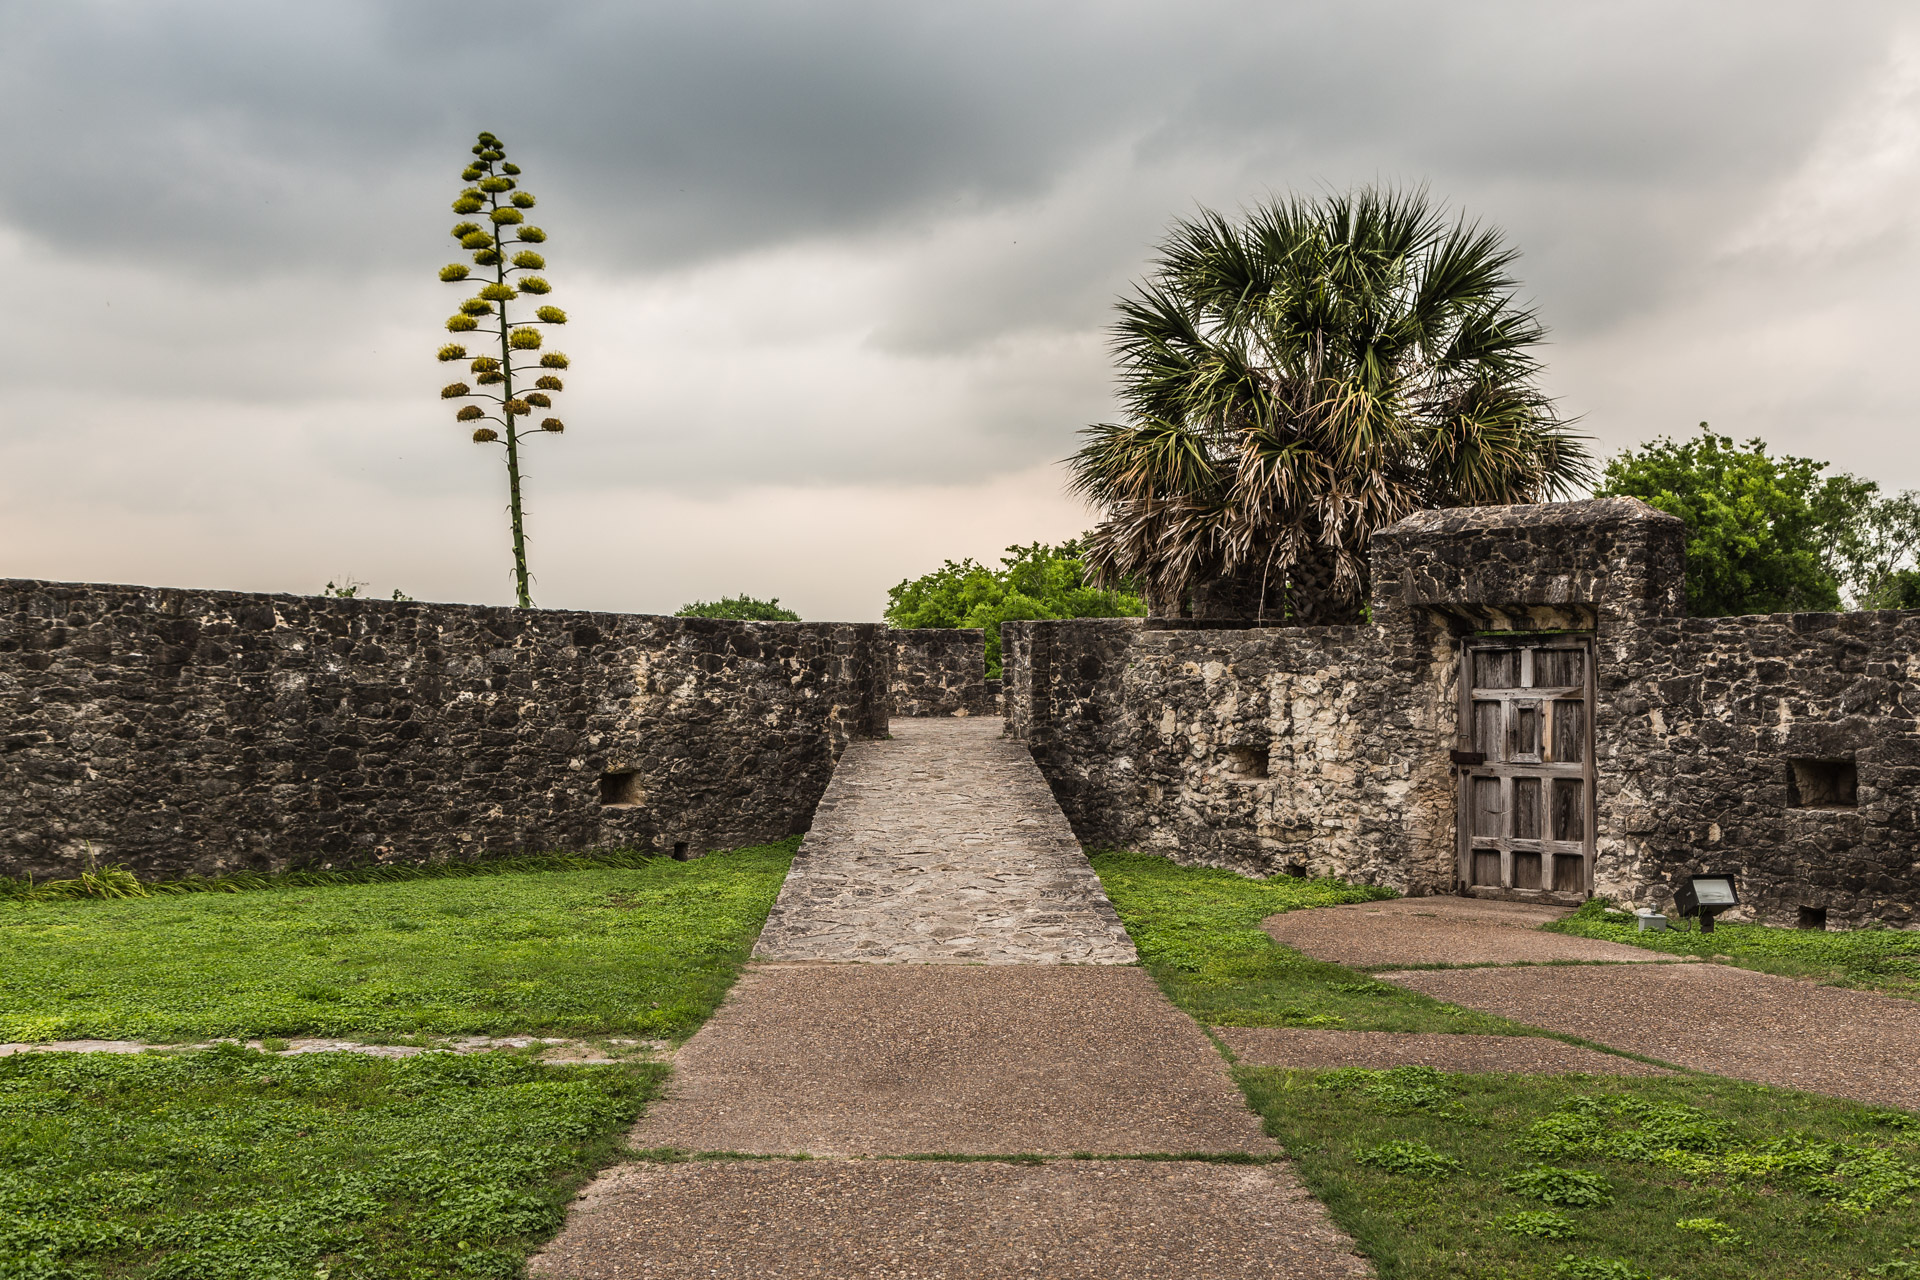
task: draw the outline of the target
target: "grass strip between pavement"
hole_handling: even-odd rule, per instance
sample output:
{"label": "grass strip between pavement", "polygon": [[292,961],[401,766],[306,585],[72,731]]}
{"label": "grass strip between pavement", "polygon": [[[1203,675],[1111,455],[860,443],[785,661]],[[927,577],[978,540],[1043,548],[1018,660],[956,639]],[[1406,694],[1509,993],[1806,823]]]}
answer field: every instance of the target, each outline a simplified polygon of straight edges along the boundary
{"label": "grass strip between pavement", "polygon": [[1298,1026],[1380,1031],[1532,1034],[1532,1029],[1396,987],[1340,965],[1315,960],[1274,941],[1260,926],[1265,918],[1285,911],[1386,899],[1397,896],[1388,890],[1325,878],[1312,880],[1281,876],[1258,880],[1217,868],[1182,866],[1160,856],[1102,851],[1090,857],[1108,895],[1135,942],[1141,961],[1171,1001],[1206,1026]]}
{"label": "grass strip between pavement", "polygon": [[1691,921],[1675,920],[1674,927],[1658,932],[1639,932],[1632,916],[1614,909],[1604,899],[1590,900],[1570,917],[1547,927],[1550,931],[1625,944],[1676,956],[1721,957],[1740,967],[1797,978],[1807,977],[1831,984],[1920,999],[1920,930],[1867,929],[1830,931],[1720,922],[1711,933],[1702,933]]}

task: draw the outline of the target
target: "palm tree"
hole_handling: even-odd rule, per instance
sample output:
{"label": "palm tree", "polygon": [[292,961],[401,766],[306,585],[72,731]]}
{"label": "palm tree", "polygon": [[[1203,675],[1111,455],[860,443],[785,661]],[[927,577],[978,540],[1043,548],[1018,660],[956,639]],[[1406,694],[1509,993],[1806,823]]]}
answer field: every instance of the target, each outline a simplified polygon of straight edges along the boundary
{"label": "palm tree", "polygon": [[1353,194],[1268,200],[1236,223],[1210,210],[1178,223],[1160,248],[1150,279],[1121,301],[1113,339],[1128,422],[1087,428],[1088,442],[1069,460],[1073,488],[1106,510],[1089,539],[1087,561],[1103,580],[1130,578],[1145,585],[1155,612],[1313,624],[1358,621],[1367,598],[1367,543],[1371,533],[1422,507],[1540,502],[1572,493],[1591,477],[1590,457],[1537,386],[1540,321],[1514,299],[1513,251],[1495,231],[1447,217],[1423,193],[1364,188]]}

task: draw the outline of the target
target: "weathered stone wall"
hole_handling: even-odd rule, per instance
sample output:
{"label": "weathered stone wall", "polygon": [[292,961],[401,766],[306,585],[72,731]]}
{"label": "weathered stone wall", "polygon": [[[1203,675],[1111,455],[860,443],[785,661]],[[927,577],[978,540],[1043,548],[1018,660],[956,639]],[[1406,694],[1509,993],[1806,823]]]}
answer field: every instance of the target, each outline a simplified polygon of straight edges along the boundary
{"label": "weathered stone wall", "polygon": [[[1483,632],[1572,630],[1595,636],[1596,891],[1623,901],[1668,906],[1673,885],[1691,871],[1733,870],[1756,917],[1793,924],[1807,907],[1838,923],[1920,924],[1920,725],[1920,612],[1697,620],[1682,617],[1684,526],[1632,499],[1420,513],[1374,539],[1372,627],[1166,630],[1127,622],[1024,622],[1003,627],[1008,733],[1027,741],[1082,839],[1261,873],[1292,869],[1346,876],[1422,894],[1456,889],[1455,780],[1447,753],[1460,745],[1457,683],[1461,642]],[[1855,805],[1814,804],[1794,780],[1794,759],[1857,778]]]}
{"label": "weathered stone wall", "polygon": [[885,734],[891,649],[880,624],[763,623],[0,580],[0,873],[71,874],[87,854],[154,876],[604,846],[710,849],[752,843],[803,830],[848,739]]}
{"label": "weathered stone wall", "polygon": [[1391,674],[1386,640],[1379,628],[1348,627],[1239,629],[1168,628],[1135,621],[1005,623],[1003,634],[1020,692],[1010,699],[1009,732],[1027,741],[1079,835],[1087,844],[1160,851],[1185,862],[1223,866],[1251,874],[1338,874],[1424,893],[1451,887],[1451,857],[1430,866],[1409,858],[1408,814],[1424,811],[1415,794],[1426,780],[1408,743],[1434,737],[1430,708],[1407,676]]}
{"label": "weathered stone wall", "polygon": [[997,712],[985,676],[985,632],[980,629],[902,629],[889,631],[894,651],[891,688],[892,714],[905,717],[989,715]]}
{"label": "weathered stone wall", "polygon": [[[1613,704],[1616,722],[1599,744],[1598,891],[1616,898],[1667,906],[1672,882],[1690,872],[1734,871],[1755,914],[1771,923],[1795,924],[1801,907],[1825,912],[1830,924],[1920,924],[1920,723],[1920,611],[1671,620],[1629,636],[1602,653],[1603,664],[1624,674]],[[1852,767],[1857,785],[1853,804],[1825,804],[1795,783],[1794,760]]]}

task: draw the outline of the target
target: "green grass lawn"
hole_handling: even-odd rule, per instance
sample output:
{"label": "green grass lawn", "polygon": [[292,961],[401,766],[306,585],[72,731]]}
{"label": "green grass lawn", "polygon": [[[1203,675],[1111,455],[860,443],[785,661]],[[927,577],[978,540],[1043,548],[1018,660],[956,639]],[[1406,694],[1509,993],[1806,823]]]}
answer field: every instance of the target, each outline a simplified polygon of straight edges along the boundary
{"label": "green grass lawn", "polygon": [[1275,941],[1259,927],[1266,917],[1289,910],[1377,900],[1394,896],[1390,891],[1328,879],[1308,880],[1284,876],[1256,881],[1226,870],[1180,866],[1160,856],[1101,851],[1090,858],[1109,897],[1134,940],[1142,962],[1171,1000],[1205,1025],[1334,1027],[1358,1030],[1527,1034],[1531,1029],[1382,983],[1352,969],[1312,959]]}
{"label": "green grass lawn", "polygon": [[1913,1206],[1920,1189],[1920,1121],[1910,1114],[1724,1080],[1448,1075],[1422,1068],[1309,1072],[1240,1067],[1235,1074],[1310,1188],[1370,1255],[1383,1280],[1511,1280],[1566,1277],[1570,1280],[1721,1280],[1920,1276],[1920,1223]]}
{"label": "green grass lawn", "polygon": [[730,986],[778,892],[798,840],[681,862],[662,858],[633,867],[398,881],[125,899],[0,900],[0,1042],[113,1037],[175,1043],[208,1037],[316,1035],[376,1039],[431,1034],[554,1034],[683,1038],[697,1028]]}
{"label": "green grass lawn", "polygon": [[560,1225],[568,1199],[589,1174],[612,1158],[620,1135],[667,1073],[657,1065],[546,1067],[508,1053],[383,1060],[345,1052],[276,1058],[232,1046],[209,1050],[133,1055],[23,1054],[0,1059],[0,1276],[10,1280],[78,1280],[82,1277],[151,1277],[155,1280],[366,1280],[518,1276],[526,1255]]}
{"label": "green grass lawn", "polygon": [[1737,966],[1795,977],[1812,977],[1831,983],[1920,999],[1920,931],[1880,929],[1829,932],[1747,924],[1718,923],[1712,933],[1702,933],[1689,921],[1679,921],[1667,931],[1639,933],[1629,915],[1610,910],[1604,901],[1590,900],[1572,917],[1547,927],[1554,931],[1627,944],[1677,955],[1730,957]]}

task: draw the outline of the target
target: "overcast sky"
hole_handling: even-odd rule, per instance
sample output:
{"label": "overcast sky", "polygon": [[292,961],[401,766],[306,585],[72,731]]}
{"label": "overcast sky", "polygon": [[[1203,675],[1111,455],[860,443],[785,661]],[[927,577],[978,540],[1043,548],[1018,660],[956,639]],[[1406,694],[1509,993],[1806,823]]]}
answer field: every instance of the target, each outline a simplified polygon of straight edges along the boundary
{"label": "overcast sky", "polygon": [[650,612],[737,591],[778,596],[810,618],[876,619],[890,584],[957,557],[1076,534],[1092,517],[1061,485],[1077,429],[1114,414],[1104,328],[1171,218],[1283,192],[1408,183],[1507,231],[1551,337],[1546,385],[1604,453],[1707,421],[1899,488],[1920,487],[1911,366],[1920,293],[1920,17],[1909,2],[1284,3],[526,3],[0,0],[0,268],[16,299],[0,320],[11,384],[0,404],[0,576],[311,592],[347,576],[426,599],[511,602],[503,467],[439,402],[441,323],[464,292],[436,281],[473,133],[498,132],[538,198],[556,301],[570,312],[566,436],[535,439],[526,468],[530,556],[540,605]]}

